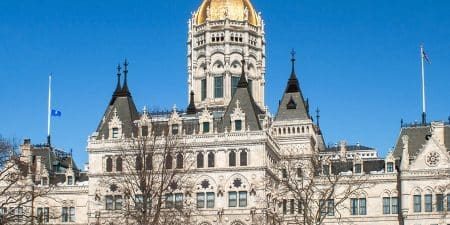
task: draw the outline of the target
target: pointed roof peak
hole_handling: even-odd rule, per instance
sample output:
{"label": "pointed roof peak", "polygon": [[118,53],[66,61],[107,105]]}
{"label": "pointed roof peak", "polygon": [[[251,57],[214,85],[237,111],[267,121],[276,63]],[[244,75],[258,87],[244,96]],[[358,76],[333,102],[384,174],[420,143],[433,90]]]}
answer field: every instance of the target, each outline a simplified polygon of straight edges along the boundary
{"label": "pointed roof peak", "polygon": [[129,90],[127,82],[128,74],[128,64],[129,66],[127,59],[125,59],[124,64],[124,69],[123,74],[124,72],[124,83],[121,91],[122,96],[131,96],[131,94]]}
{"label": "pointed roof peak", "polygon": [[295,70],[295,61],[296,61],[295,57],[296,53],[294,49],[293,49],[291,53],[292,70],[291,73],[285,92],[288,93],[300,92],[299,82],[296,75]]}
{"label": "pointed roof peak", "polygon": [[192,114],[196,114],[197,110],[194,102],[194,91],[191,91],[190,94],[190,100],[189,104],[187,108],[187,114],[192,115]]}
{"label": "pointed roof peak", "polygon": [[241,62],[242,66],[242,71],[240,79],[238,83],[237,88],[248,88],[248,84],[247,80],[245,76],[245,64],[246,66],[244,56],[241,57],[243,58]]}
{"label": "pointed roof peak", "polygon": [[114,96],[118,96],[121,91],[121,89],[122,89],[120,80],[121,74],[121,69],[120,62],[117,67],[117,84],[114,94]]}

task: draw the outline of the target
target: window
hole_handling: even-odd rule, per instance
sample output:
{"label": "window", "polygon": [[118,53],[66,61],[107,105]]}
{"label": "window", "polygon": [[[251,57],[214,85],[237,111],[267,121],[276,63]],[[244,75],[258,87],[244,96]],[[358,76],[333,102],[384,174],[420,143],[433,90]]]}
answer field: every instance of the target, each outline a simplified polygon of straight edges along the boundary
{"label": "window", "polygon": [[135,199],[134,201],[135,205],[135,209],[139,209],[143,208],[143,201],[144,203],[143,195],[135,195]]}
{"label": "window", "polygon": [[146,160],[145,158],[145,162],[146,170],[152,170],[153,166],[152,164],[153,160],[152,155],[147,155]]}
{"label": "window", "polygon": [[172,127],[172,135],[177,135],[179,132],[179,125],[177,124],[173,124]]}
{"label": "window", "polygon": [[49,221],[49,208],[47,207],[38,207],[37,210],[37,221],[39,224],[44,223],[48,223]]}
{"label": "window", "polygon": [[122,158],[120,157],[119,156],[116,160],[116,171],[118,172],[122,172]]}
{"label": "window", "polygon": [[14,215],[14,220],[15,222],[19,222],[23,221],[23,208],[21,207],[17,207],[13,209]]}
{"label": "window", "polygon": [[421,195],[415,195],[413,196],[414,212],[421,212]]}
{"label": "window", "polygon": [[214,208],[215,202],[215,196],[213,192],[208,192],[207,194],[206,192],[207,198],[207,208]]}
{"label": "window", "polygon": [[7,213],[7,208],[5,207],[1,207],[0,210],[0,224],[5,224],[6,220],[5,222]]}
{"label": "window", "polygon": [[208,155],[208,167],[210,168],[215,166],[215,156],[213,152],[209,152]]}
{"label": "window", "polygon": [[141,129],[141,134],[143,137],[147,137],[149,132],[148,126],[142,126]]}
{"label": "window", "polygon": [[69,185],[73,185],[74,181],[73,183],[73,176],[67,176],[67,184]]}
{"label": "window", "polygon": [[362,170],[362,168],[361,164],[355,164],[354,167],[354,172],[357,174],[361,174]]}
{"label": "window", "polygon": [[236,155],[235,151],[231,151],[229,154],[229,166],[231,167],[235,167],[236,165]]}
{"label": "window", "polygon": [[283,209],[282,207],[283,213],[284,215],[287,214],[287,200],[285,199],[283,199],[282,205]]}
{"label": "window", "polygon": [[114,208],[114,200],[113,196],[109,195],[107,195],[106,197],[105,195],[106,210],[113,210]]}
{"label": "window", "polygon": [[203,153],[199,152],[197,155],[197,168],[203,168],[204,166],[204,157]]}
{"label": "window", "polygon": [[197,193],[197,208],[204,208],[205,206],[205,193]]}
{"label": "window", "polygon": [[285,179],[288,177],[287,171],[288,170],[284,168],[280,171],[282,172],[282,178]]}
{"label": "window", "polygon": [[323,165],[323,175],[324,175],[328,176],[330,171],[329,172],[330,168],[329,165]]}
{"label": "window", "polygon": [[139,171],[142,170],[143,165],[142,164],[142,157],[138,155],[137,157],[136,155],[135,162],[135,169]]}
{"label": "window", "polygon": [[334,216],[334,199],[328,199],[325,201],[326,200],[321,200],[319,201],[319,205],[322,217],[323,216]]}
{"label": "window", "polygon": [[432,212],[432,195],[430,194],[426,194],[425,197],[425,212]]}
{"label": "window", "polygon": [[180,209],[183,207],[183,194],[181,193],[176,193],[175,196],[175,208]]}
{"label": "window", "polygon": [[235,120],[235,130],[237,131],[241,131],[242,129],[242,120]]}
{"label": "window", "polygon": [[176,168],[178,169],[182,169],[183,167],[183,163],[184,165],[183,160],[183,156],[180,152],[178,155],[177,153],[176,162]]}
{"label": "window", "polygon": [[450,194],[447,194],[447,211],[450,211]]}
{"label": "window", "polygon": [[391,162],[387,163],[387,164],[386,168],[387,172],[393,172],[394,170],[394,164]]}
{"label": "window", "polygon": [[209,133],[210,131],[210,123],[208,122],[203,122],[203,133]]}
{"label": "window", "polygon": [[118,195],[114,196],[114,202],[115,204],[114,209],[117,210],[121,210],[122,208],[122,197],[121,195]]}
{"label": "window", "polygon": [[237,205],[237,192],[233,191],[232,191],[228,193],[229,197],[228,206],[231,207],[236,207]]}
{"label": "window", "polygon": [[45,186],[48,185],[48,178],[46,177],[42,177],[41,180],[41,185]]}
{"label": "window", "polygon": [[296,200],[292,199],[290,201],[290,214],[294,214],[295,212],[295,201]]}
{"label": "window", "polygon": [[397,214],[399,213],[398,198],[396,197],[392,197],[391,200],[391,213],[393,214]]}
{"label": "window", "polygon": [[217,98],[223,98],[223,77],[221,76],[217,77],[214,77],[214,97]]}
{"label": "window", "polygon": [[444,195],[442,194],[436,194],[436,211],[440,212],[444,211]]}
{"label": "window", "polygon": [[247,164],[247,152],[244,150],[240,152],[240,166],[247,166],[248,162]]}
{"label": "window", "polygon": [[297,176],[298,178],[302,177],[303,171],[302,173],[302,168],[298,167],[297,170]]}
{"label": "window", "polygon": [[365,215],[367,214],[367,210],[366,205],[367,207],[367,203],[365,198],[361,198],[357,199],[358,198],[352,198],[351,201],[351,215]]}
{"label": "window", "polygon": [[168,208],[173,208],[174,203],[174,199],[172,198],[174,198],[173,194],[166,194],[165,197],[165,207]]}
{"label": "window", "polygon": [[391,213],[390,209],[391,205],[391,201],[390,197],[383,197],[383,214],[389,214]]}
{"label": "window", "polygon": [[119,138],[119,129],[117,128],[112,128],[112,138],[115,139]]}
{"label": "window", "polygon": [[61,219],[62,217],[62,222],[75,222],[75,208],[73,207],[63,207],[62,210]]}
{"label": "window", "polygon": [[238,76],[232,76],[231,81],[232,85],[231,86],[231,92],[233,96],[235,92],[236,92],[238,83],[239,83],[240,77]]}
{"label": "window", "polygon": [[106,160],[106,172],[112,172],[112,158],[110,157],[109,156]]}
{"label": "window", "polygon": [[201,99],[202,101],[206,99],[207,95],[207,84],[206,79],[202,79],[201,82]]}
{"label": "window", "polygon": [[247,205],[247,191],[240,191],[239,194],[239,207],[246,207]]}
{"label": "window", "polygon": [[165,165],[166,169],[172,169],[172,167],[173,159],[171,155],[169,155],[171,154],[167,155],[165,161]]}
{"label": "window", "polygon": [[297,205],[298,209],[298,213],[301,214],[303,210],[302,208],[303,204],[301,200],[298,200],[298,204],[297,202],[298,206]]}

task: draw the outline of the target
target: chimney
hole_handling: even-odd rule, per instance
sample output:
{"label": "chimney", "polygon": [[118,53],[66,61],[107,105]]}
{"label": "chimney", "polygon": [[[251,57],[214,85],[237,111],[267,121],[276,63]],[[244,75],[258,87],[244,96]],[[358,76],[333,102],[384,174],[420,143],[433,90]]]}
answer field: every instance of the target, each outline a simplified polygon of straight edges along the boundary
{"label": "chimney", "polygon": [[22,145],[20,146],[21,152],[21,161],[23,161],[27,163],[31,162],[32,151],[31,140],[29,139],[24,139],[24,141]]}
{"label": "chimney", "polygon": [[409,137],[407,135],[403,135],[405,136],[402,136],[403,148],[401,160],[401,163],[400,168],[401,166],[401,171],[408,170],[409,166],[409,146],[408,141],[409,143]]}
{"label": "chimney", "polygon": [[440,145],[444,146],[445,138],[444,130],[445,126],[443,122],[433,122],[431,123],[432,137],[436,140],[437,140]]}
{"label": "chimney", "polygon": [[340,141],[340,145],[339,143],[340,149],[340,156],[341,160],[345,160],[346,158],[346,154],[347,150],[346,145],[347,145],[346,141]]}

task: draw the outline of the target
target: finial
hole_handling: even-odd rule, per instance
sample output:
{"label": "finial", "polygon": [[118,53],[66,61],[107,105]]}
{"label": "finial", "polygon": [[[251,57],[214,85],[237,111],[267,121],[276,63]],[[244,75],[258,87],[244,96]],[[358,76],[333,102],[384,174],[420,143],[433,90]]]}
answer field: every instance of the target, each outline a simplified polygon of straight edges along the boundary
{"label": "finial", "polygon": [[402,118],[400,122],[401,122],[401,128],[403,128],[404,124],[404,120]]}
{"label": "finial", "polygon": [[122,89],[122,93],[127,96],[130,96],[130,94],[127,83],[128,67],[129,63],[128,63],[127,59],[125,59],[124,64],[124,72],[123,70],[124,76],[124,83]]}
{"label": "finial", "polygon": [[297,60],[295,58],[296,53],[295,49],[292,49],[291,54],[291,61],[295,62],[293,61]]}
{"label": "finial", "polygon": [[237,87],[240,88],[248,88],[248,83],[245,76],[245,64],[246,66],[244,56],[242,53],[242,62],[241,60],[242,66],[242,73],[239,81]]}
{"label": "finial", "polygon": [[240,101],[238,99],[236,102],[236,108],[240,108]]}
{"label": "finial", "polygon": [[320,120],[319,122],[320,118],[320,111],[318,107],[316,110],[316,118],[317,126],[320,127],[320,122],[319,124]]}
{"label": "finial", "polygon": [[117,95],[121,90],[121,84],[120,80],[121,74],[121,69],[120,62],[117,67],[117,85],[116,89],[114,93],[114,95]]}

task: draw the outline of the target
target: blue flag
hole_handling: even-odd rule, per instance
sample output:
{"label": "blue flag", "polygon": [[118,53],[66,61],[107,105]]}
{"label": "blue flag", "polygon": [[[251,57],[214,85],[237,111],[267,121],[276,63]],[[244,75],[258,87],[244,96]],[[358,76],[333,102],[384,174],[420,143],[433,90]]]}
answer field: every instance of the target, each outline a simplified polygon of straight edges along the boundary
{"label": "blue flag", "polygon": [[62,114],[61,111],[56,110],[52,109],[51,112],[51,116],[57,117],[61,117]]}

